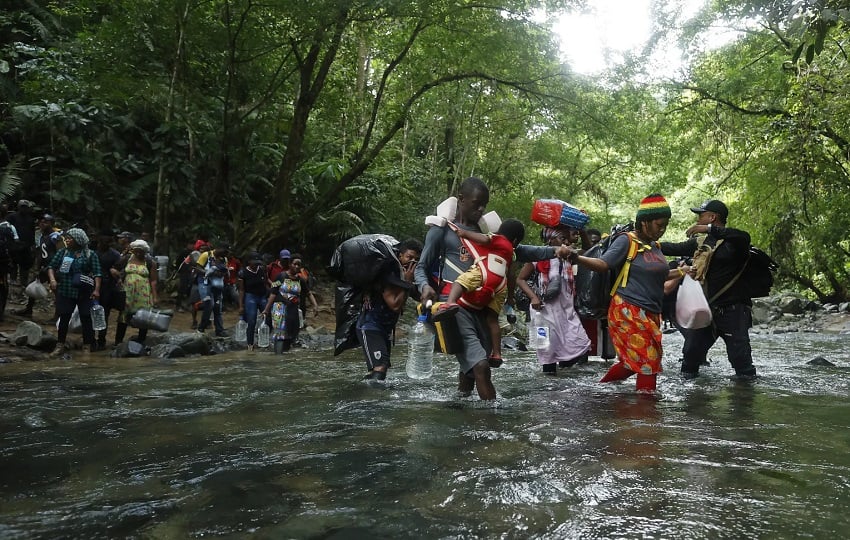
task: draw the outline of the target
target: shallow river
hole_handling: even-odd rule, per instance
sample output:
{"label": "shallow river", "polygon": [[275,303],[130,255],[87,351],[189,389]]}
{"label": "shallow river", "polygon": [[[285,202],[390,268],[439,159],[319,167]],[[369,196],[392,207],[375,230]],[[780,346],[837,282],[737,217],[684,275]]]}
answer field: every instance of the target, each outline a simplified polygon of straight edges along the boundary
{"label": "shallow river", "polygon": [[[753,337],[760,378],[755,384],[734,382],[721,344],[714,347],[701,378],[686,382],[677,377],[680,336],[665,336],[665,370],[657,400],[633,394],[634,382],[603,386],[596,382],[606,368],[602,361],[543,377],[531,353],[508,353],[508,362],[494,374],[500,400],[494,405],[455,395],[456,363],[443,357],[432,380],[416,382],[405,377],[402,345],[386,390],[372,389],[359,382],[364,370],[357,350],[333,360],[328,352],[297,352],[281,357],[255,353],[164,361],[98,358],[0,365],[0,538],[370,538],[836,538],[850,531],[850,336],[786,334]],[[839,367],[812,367],[804,362],[821,354]]]}

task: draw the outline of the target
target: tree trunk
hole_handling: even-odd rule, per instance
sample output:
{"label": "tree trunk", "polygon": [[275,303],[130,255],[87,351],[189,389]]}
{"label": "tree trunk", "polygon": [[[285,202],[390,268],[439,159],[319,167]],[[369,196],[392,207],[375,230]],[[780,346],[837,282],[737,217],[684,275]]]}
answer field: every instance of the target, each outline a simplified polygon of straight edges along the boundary
{"label": "tree trunk", "polygon": [[[166,206],[170,195],[170,185],[165,173],[165,162],[161,157],[159,165],[157,179],[157,189],[154,234],[154,242],[162,253],[170,253],[169,228],[167,210]],[[177,42],[174,57],[174,65],[170,79],[165,120],[166,124],[170,122],[173,116],[175,96],[175,89],[179,74],[183,53],[183,49],[186,25],[190,10],[190,2],[186,1],[182,16],[178,22],[178,31]]]}

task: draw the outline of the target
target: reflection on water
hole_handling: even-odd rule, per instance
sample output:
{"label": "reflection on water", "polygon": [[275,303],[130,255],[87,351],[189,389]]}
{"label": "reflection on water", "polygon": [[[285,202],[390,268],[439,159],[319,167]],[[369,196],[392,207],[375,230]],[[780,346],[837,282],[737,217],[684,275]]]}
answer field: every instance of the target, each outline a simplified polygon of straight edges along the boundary
{"label": "reflection on water", "polygon": [[[676,376],[680,338],[665,335],[666,359],[658,397],[635,396],[632,382],[607,387],[596,383],[606,367],[599,361],[544,378],[530,353],[515,353],[494,376],[501,398],[493,405],[455,395],[455,363],[443,358],[432,380],[411,382],[397,364],[384,391],[363,386],[361,361],[356,352],[339,360],[327,353],[301,352],[280,358],[259,353],[172,361],[100,359],[0,365],[0,431],[0,538],[71,537],[179,538],[205,536],[240,537],[252,532],[263,538],[558,538],[659,537],[693,538],[832,537],[850,525],[845,509],[850,501],[850,434],[847,429],[850,358],[843,336],[758,336],[754,342],[761,379],[755,383],[734,383],[721,346],[714,349],[703,377],[685,382]],[[804,363],[823,354],[839,368],[814,368]]]}

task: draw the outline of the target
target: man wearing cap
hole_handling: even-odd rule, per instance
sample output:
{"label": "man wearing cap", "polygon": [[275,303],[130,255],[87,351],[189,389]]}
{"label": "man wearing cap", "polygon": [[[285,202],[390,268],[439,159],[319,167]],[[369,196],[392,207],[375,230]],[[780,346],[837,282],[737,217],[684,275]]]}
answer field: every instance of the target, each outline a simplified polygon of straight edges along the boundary
{"label": "man wearing cap", "polygon": [[[57,244],[64,246],[61,236],[61,231],[56,231],[54,227],[55,220],[51,214],[43,214],[38,223],[39,231],[39,238],[37,250],[37,256],[35,261],[37,277],[42,283],[48,283],[48,279],[47,268],[48,264],[57,250]],[[31,317],[33,308],[36,302],[35,298],[29,297],[26,306],[21,309],[13,311],[13,314],[22,316]]]}
{"label": "man wearing cap", "polygon": [[131,242],[135,240],[134,236],[131,232],[127,231],[123,231],[116,236],[118,242],[118,246],[117,250],[122,256],[130,254],[129,246]]}
{"label": "man wearing cap", "polygon": [[[747,232],[726,226],[729,211],[725,204],[718,200],[709,200],[690,210],[697,214],[697,222],[686,231],[690,239],[681,243],[662,242],[661,249],[664,254],[670,256],[693,256],[701,245],[712,248],[710,263],[704,275],[703,285],[713,316],[712,324],[705,328],[684,331],[683,359],[681,371],[684,378],[693,378],[698,375],[699,366],[705,362],[708,351],[719,336],[725,341],[728,358],[738,377],[751,379],[756,376],[748,333],[752,324],[751,299],[743,282],[737,279],[749,256],[750,236]],[[696,237],[702,234],[707,235],[702,245]]]}

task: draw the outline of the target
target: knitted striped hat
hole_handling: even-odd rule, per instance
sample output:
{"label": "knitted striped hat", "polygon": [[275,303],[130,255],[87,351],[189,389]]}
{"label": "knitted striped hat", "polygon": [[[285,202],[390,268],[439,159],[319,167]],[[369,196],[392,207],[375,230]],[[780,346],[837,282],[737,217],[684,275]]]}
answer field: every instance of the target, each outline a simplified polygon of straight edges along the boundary
{"label": "knitted striped hat", "polygon": [[636,215],[636,220],[641,220],[665,218],[670,218],[672,214],[669,204],[663,196],[657,193],[654,193],[642,199]]}

